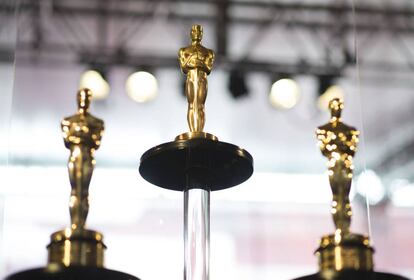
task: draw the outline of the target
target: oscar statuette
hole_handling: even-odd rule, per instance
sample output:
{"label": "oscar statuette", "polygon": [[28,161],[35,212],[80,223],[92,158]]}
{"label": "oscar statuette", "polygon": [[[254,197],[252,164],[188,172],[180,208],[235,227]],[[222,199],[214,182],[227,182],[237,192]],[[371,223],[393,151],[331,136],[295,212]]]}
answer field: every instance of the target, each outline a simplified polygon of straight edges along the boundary
{"label": "oscar statuette", "polygon": [[19,272],[6,278],[8,280],[79,280],[139,280],[135,276],[104,268],[104,251],[106,247],[103,241],[103,235],[96,231],[90,230],[85,227],[89,208],[89,186],[95,164],[94,153],[100,146],[104,128],[104,122],[91,114],[89,108],[92,97],[91,91],[87,89],[80,89],[77,95],[78,110],[75,114],[64,119],[61,123],[61,127],[66,148],[70,151],[68,163],[68,168],[71,190],[69,206],[71,222],[70,226],[51,235],[51,243],[47,246],[48,252],[48,262],[46,267]]}
{"label": "oscar statuette", "polygon": [[341,118],[341,114],[344,107],[343,101],[339,99],[332,99],[329,104],[329,108],[331,112],[331,118],[328,124],[318,127],[316,133],[321,154],[328,159],[328,171],[329,181],[333,196],[331,213],[332,213],[335,229],[334,233],[322,237],[319,247],[315,253],[318,259],[319,267],[319,272],[315,274],[299,278],[296,280],[310,280],[314,279],[325,280],[400,280],[407,279],[400,276],[386,273],[375,272],[373,257],[374,250],[371,246],[369,237],[363,235],[352,233],[350,229],[352,213],[351,205],[349,197],[353,175],[353,158],[357,150],[357,146],[359,139],[359,131],[354,128],[343,123]]}
{"label": "oscar statuette", "polygon": [[191,44],[179,50],[178,58],[182,72],[186,75],[185,93],[188,101],[187,119],[189,131],[176,137],[174,141],[162,144],[149,150],[142,155],[139,170],[141,176],[149,182],[163,188],[184,192],[184,280],[208,280],[209,276],[210,192],[232,187],[244,182],[253,174],[253,159],[249,153],[237,146],[219,141],[217,137],[203,131],[205,122],[205,103],[207,95],[207,76],[212,70],[215,56],[213,51],[204,47],[201,43],[204,29],[199,25],[193,25],[191,29]]}

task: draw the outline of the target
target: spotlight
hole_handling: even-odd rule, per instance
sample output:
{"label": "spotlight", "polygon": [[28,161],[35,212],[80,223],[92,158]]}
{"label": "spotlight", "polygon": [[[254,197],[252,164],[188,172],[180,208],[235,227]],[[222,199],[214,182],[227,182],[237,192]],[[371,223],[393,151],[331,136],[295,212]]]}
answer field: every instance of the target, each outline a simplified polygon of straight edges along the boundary
{"label": "spotlight", "polygon": [[339,86],[335,84],[335,81],[336,77],[331,75],[323,75],[319,77],[318,99],[317,102],[318,108],[322,111],[326,111],[328,107],[329,102],[333,99],[335,98],[344,99],[344,94],[343,90]]}
{"label": "spotlight", "polygon": [[234,69],[230,71],[230,73],[228,87],[229,90],[232,96],[236,99],[243,97],[248,96],[249,92],[249,91],[246,84],[245,76],[244,72]]}
{"label": "spotlight", "polygon": [[126,82],[126,91],[130,98],[139,103],[144,103],[153,100],[157,96],[158,92],[158,86],[157,79],[151,73],[144,71],[135,72],[129,76]]}
{"label": "spotlight", "polygon": [[396,179],[391,182],[391,186],[390,187],[391,193],[390,197],[391,201],[395,206],[400,207],[413,207],[414,205],[414,184],[405,179]]}
{"label": "spotlight", "polygon": [[296,82],[292,79],[288,78],[282,78],[273,83],[270,93],[269,98],[271,105],[276,108],[281,109],[290,109],[294,107],[298,103],[300,96],[300,91],[299,87]]}
{"label": "spotlight", "polygon": [[80,79],[79,88],[87,88],[91,90],[93,95],[94,99],[99,100],[105,99],[108,95],[110,90],[110,87],[108,83],[105,79],[104,76],[103,71],[95,70],[86,70],[82,75]]}
{"label": "spotlight", "polygon": [[385,188],[379,176],[372,170],[366,170],[360,174],[356,183],[356,188],[358,193],[363,196],[367,198],[370,205],[375,205],[382,201],[385,198],[386,192]]}

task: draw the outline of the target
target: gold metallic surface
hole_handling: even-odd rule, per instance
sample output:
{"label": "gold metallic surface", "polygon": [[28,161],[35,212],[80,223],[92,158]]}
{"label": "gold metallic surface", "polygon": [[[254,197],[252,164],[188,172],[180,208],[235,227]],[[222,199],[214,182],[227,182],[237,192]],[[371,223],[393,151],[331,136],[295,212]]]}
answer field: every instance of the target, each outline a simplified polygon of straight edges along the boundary
{"label": "gold metallic surface", "polygon": [[218,138],[215,136],[209,133],[203,132],[187,132],[177,136],[175,139],[176,141],[181,140],[187,140],[197,138],[202,138],[211,140],[218,141]]}
{"label": "gold metallic surface", "polygon": [[62,265],[67,267],[73,265],[103,267],[104,261],[104,251],[106,247],[103,242],[103,236],[98,232],[85,229],[74,229],[66,228],[68,229],[56,232],[51,236],[51,242],[48,246],[48,265]]}
{"label": "gold metallic surface", "polygon": [[[191,45],[180,49],[178,55],[179,60],[182,71],[187,77],[185,87],[185,92],[187,97],[188,105],[187,121],[191,132],[196,132],[198,133],[203,131],[205,122],[205,112],[204,107],[207,95],[207,76],[211,71],[213,66],[215,55],[213,51],[202,46],[201,43],[203,32],[202,26],[198,25],[193,25],[191,31]],[[193,137],[202,136],[202,134],[194,134]]]}
{"label": "gold metallic surface", "polygon": [[328,170],[329,180],[333,195],[332,210],[331,210],[336,228],[343,233],[349,232],[350,223],[352,214],[349,196],[353,174],[353,160],[357,147],[359,132],[355,128],[348,126],[341,121],[341,113],[344,105],[342,101],[338,99],[334,99],[328,104],[331,111],[331,118],[329,123],[319,127],[316,132],[319,146],[323,155],[328,158]]}
{"label": "gold metallic surface", "polygon": [[329,181],[333,195],[332,209],[331,211],[336,229],[334,234],[325,236],[321,239],[320,246],[316,252],[318,257],[320,270],[323,272],[330,271],[340,271],[345,269],[362,270],[373,270],[373,251],[368,237],[357,234],[350,233],[350,227],[352,212],[349,196],[350,192],[353,174],[353,158],[357,149],[359,131],[354,128],[343,123],[341,119],[341,115],[344,105],[342,100],[335,98],[330,101],[329,106],[331,113],[331,118],[328,124],[318,127],[316,132],[319,146],[323,155],[328,158],[328,169]]}
{"label": "gold metallic surface", "polygon": [[72,189],[70,201],[70,212],[72,229],[84,228],[89,209],[89,186],[92,174],[95,164],[94,154],[95,150],[99,148],[101,142],[101,138],[104,130],[104,122],[90,114],[89,110],[92,94],[89,89],[83,89],[78,92],[77,98],[78,104],[78,112],[74,115],[65,118],[61,123],[65,146],[70,150],[70,155],[68,165],[69,176]]}
{"label": "gold metallic surface", "polygon": [[349,234],[344,235],[336,233],[337,234],[328,235],[321,238],[320,246],[316,252],[318,259],[320,270],[324,271],[328,270],[339,271],[346,269],[361,270],[367,271],[373,269],[373,250],[370,245],[370,241],[368,237],[357,234],[347,233]]}
{"label": "gold metallic surface", "polygon": [[95,164],[94,152],[99,148],[104,129],[104,122],[90,114],[89,110],[92,94],[89,89],[80,89],[77,95],[77,101],[78,109],[77,113],[64,119],[61,124],[65,146],[70,150],[70,154],[68,164],[68,169],[71,186],[70,208],[71,226],[61,231],[55,232],[51,237],[51,241],[48,247],[48,266],[50,269],[61,266],[69,266],[74,265],[103,267],[105,246],[103,242],[103,236],[98,232],[85,229],[85,225],[89,209],[89,186]]}

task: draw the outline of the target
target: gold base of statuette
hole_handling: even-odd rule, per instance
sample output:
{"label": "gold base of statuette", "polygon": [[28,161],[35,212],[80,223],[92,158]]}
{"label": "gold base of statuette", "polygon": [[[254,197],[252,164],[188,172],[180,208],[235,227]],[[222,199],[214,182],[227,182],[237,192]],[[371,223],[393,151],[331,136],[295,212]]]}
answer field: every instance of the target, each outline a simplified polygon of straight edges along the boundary
{"label": "gold base of statuette", "polygon": [[84,229],[77,229],[73,230],[67,227],[67,229],[56,232],[51,235],[51,243],[47,246],[48,252],[48,266],[63,266],[68,267],[73,265],[78,266],[88,266],[103,267],[104,261],[104,251],[106,247],[103,242],[103,235],[100,233],[95,231]]}
{"label": "gold base of statuette", "polygon": [[215,136],[211,134],[204,132],[187,132],[177,136],[175,139],[175,141],[183,140],[187,140],[199,138],[211,140],[216,141],[218,141],[218,138]]}
{"label": "gold base of statuette", "polygon": [[322,237],[320,246],[316,252],[319,263],[320,271],[323,272],[349,270],[347,269],[362,271],[369,271],[373,270],[373,253],[374,251],[370,244],[369,238],[365,236],[357,234],[347,233],[349,234],[333,234]]}

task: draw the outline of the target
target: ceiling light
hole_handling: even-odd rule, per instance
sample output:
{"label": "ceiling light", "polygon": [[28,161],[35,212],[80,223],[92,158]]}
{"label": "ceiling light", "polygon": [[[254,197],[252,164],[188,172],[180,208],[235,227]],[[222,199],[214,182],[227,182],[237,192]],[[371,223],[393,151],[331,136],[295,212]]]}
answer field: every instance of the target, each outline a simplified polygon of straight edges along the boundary
{"label": "ceiling light", "polygon": [[341,87],[340,87],[336,85],[332,85],[320,96],[319,97],[317,102],[318,104],[318,108],[323,111],[326,111],[329,107],[329,103],[332,99],[337,98],[341,99],[342,101],[344,98],[344,93]]}
{"label": "ceiling light", "polygon": [[91,90],[94,99],[99,100],[105,99],[108,95],[110,90],[110,87],[108,83],[104,78],[103,74],[97,70],[86,70],[82,75],[80,79],[79,88],[87,88]]}
{"label": "ceiling light", "polygon": [[144,71],[139,71],[134,73],[129,76],[126,82],[126,91],[130,98],[139,103],[144,103],[153,100],[157,96],[158,92],[158,85],[157,80],[154,75],[148,72]]}
{"label": "ceiling light", "polygon": [[390,197],[392,204],[398,207],[413,207],[414,205],[414,184],[409,182],[408,180],[402,179],[395,179],[391,184],[390,188],[391,192]]}
{"label": "ceiling light", "polygon": [[300,92],[299,87],[296,82],[292,79],[284,78],[277,81],[272,85],[269,97],[270,102],[273,107],[280,109],[290,109],[294,107],[298,103],[300,96]]}
{"label": "ceiling light", "polygon": [[249,92],[248,88],[247,88],[245,76],[244,72],[237,70],[234,69],[230,71],[229,79],[228,88],[232,96],[236,99],[243,97],[248,96]]}
{"label": "ceiling light", "polygon": [[344,93],[341,87],[338,86],[335,82],[336,77],[331,75],[324,75],[319,77],[319,81],[318,96],[317,104],[318,108],[322,111],[326,111],[329,107],[328,105],[331,100],[335,98],[344,99]]}

